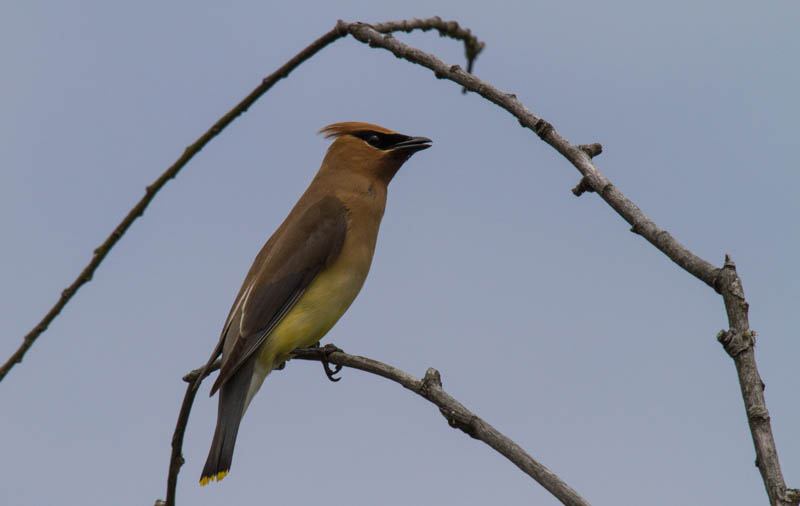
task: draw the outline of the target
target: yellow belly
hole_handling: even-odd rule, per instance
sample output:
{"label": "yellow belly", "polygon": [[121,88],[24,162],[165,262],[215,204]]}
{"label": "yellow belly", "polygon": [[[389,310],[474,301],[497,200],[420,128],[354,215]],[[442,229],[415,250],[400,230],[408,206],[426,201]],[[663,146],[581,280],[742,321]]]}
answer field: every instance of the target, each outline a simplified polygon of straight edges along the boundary
{"label": "yellow belly", "polygon": [[309,286],[295,305],[267,339],[260,353],[259,362],[268,363],[278,358],[285,359],[292,350],[299,347],[308,347],[318,342],[333,326],[353,302],[363,283],[363,279],[341,269],[330,269],[320,273]]}
{"label": "yellow belly", "polygon": [[291,351],[297,348],[311,346],[320,341],[346,311],[357,295],[366,277],[366,273],[356,272],[344,265],[335,265],[318,274],[295,305],[272,332],[260,348],[246,402],[247,406],[269,372],[289,358]]}

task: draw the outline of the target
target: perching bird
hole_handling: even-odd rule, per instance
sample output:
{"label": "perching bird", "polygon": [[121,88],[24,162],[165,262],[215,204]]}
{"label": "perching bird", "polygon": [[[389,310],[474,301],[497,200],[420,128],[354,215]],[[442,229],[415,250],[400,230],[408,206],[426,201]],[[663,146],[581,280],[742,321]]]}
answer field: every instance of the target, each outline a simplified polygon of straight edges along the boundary
{"label": "perching bird", "polygon": [[335,139],[329,148],[318,172],[287,217],[269,239],[256,257],[233,304],[213,355],[222,354],[222,366],[210,394],[220,390],[217,423],[208,457],[200,479],[201,485],[224,478],[229,471],[240,422],[251,400],[270,371],[281,366],[296,348],[314,345],[327,333],[348,308],[360,291],[369,270],[386,201],[388,184],[401,166],[416,152],[430,147],[432,141],[428,138],[403,135],[373,124],[357,122],[343,122],[327,126],[319,132]]}

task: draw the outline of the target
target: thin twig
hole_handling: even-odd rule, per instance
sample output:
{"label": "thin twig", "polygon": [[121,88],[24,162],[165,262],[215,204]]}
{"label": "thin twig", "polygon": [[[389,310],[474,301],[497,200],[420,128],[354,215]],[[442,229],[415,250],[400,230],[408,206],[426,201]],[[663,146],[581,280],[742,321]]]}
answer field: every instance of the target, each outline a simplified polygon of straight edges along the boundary
{"label": "thin twig", "polygon": [[219,359],[212,362],[192,371],[182,378],[188,383],[186,392],[180,410],[178,418],[171,442],[171,454],[168,475],[166,501],[164,504],[171,506],[175,504],[175,496],[177,485],[177,479],[181,466],[185,463],[182,453],[182,448],[184,436],[189,417],[196,393],[202,380],[210,374],[220,368],[221,362]]}
{"label": "thin twig", "polygon": [[[693,253],[681,244],[668,232],[658,227],[593,165],[592,158],[602,150],[600,145],[574,146],[560,135],[551,124],[535,115],[511,93],[504,92],[466,72],[457,65],[448,65],[434,56],[402,43],[392,37],[380,34],[367,24],[353,23],[347,28],[355,38],[371,46],[386,49],[398,57],[431,69],[437,78],[450,80],[498,105],[516,117],[522,126],[530,129],[572,163],[584,177],[573,191],[577,196],[590,189],[595,192],[625,220],[631,225],[631,231],[642,236],[682,268],[722,294],[727,312],[731,335],[742,336],[751,333],[747,319],[747,307],[740,278],[727,257],[724,269],[720,269]],[[757,461],[771,504],[779,506],[797,506],[800,502],[800,490],[787,489],[780,467],[769,418],[763,395],[764,385],[758,373],[752,344],[733,356],[736,366],[757,456]]]}
{"label": "thin twig", "polygon": [[[4,378],[14,365],[21,362],[25,354],[35,341],[48,327],[83,284],[91,280],[96,270],[110,251],[125,233],[136,219],[141,216],[155,196],[169,180],[174,178],[187,163],[210,141],[220,133],[236,118],[248,110],[250,106],[276,83],[287,76],[298,66],[325,47],[335,41],[347,35],[349,24],[339,20],[334,28],[319,38],[267,77],[248,95],[238,104],[221,118],[191,145],[186,148],[181,156],[160,176],[151,185],[147,186],[145,194],[100,246],[95,249],[91,260],[78,276],[61,294],[57,302],[34,328],[24,337],[21,345],[0,368],[0,382]],[[444,21],[438,17],[397,21],[377,24],[374,28],[383,33],[420,29],[424,31],[437,30],[441,36],[455,39],[464,42],[469,68],[485,45],[471,34],[470,30],[461,28],[456,21]]]}
{"label": "thin twig", "polygon": [[147,187],[145,194],[102,244],[94,252],[92,259],[73,283],[62,292],[58,301],[39,323],[26,335],[21,346],[17,350],[0,369],[0,381],[16,363],[21,362],[24,355],[39,335],[43,333],[81,286],[90,280],[98,266],[135,220],[142,214],[158,192],[169,180],[174,178],[179,172],[206,144],[220,133],[235,119],[244,112],[262,95],[281,79],[287,77],[290,72],[321,49],[339,38],[346,36],[347,32],[340,29],[338,23],[335,28],[318,39],[261,82],[248,96],[222,117],[198,139],[184,150],[183,154],[155,181]]}

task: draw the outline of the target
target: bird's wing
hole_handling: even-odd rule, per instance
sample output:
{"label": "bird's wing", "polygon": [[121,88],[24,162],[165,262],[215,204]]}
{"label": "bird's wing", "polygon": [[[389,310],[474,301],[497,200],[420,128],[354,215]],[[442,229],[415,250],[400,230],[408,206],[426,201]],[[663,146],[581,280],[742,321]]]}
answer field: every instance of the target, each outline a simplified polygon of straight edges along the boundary
{"label": "bird's wing", "polygon": [[341,252],[347,230],[347,210],[339,199],[330,195],[322,198],[299,213],[293,211],[260,252],[251,269],[234,304],[225,326],[218,351],[222,351],[223,361],[219,375],[211,389],[212,394],[227,381],[260,346],[291,309],[320,271],[334,262]]}

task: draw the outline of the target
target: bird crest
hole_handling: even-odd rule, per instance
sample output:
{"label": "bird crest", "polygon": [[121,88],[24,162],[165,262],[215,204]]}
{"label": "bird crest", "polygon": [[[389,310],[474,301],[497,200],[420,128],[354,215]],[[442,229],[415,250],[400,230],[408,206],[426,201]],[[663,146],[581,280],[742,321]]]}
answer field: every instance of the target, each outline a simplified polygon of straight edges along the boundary
{"label": "bird crest", "polygon": [[325,138],[338,138],[345,135],[352,134],[357,132],[372,131],[385,134],[396,134],[396,132],[377,125],[363,122],[340,122],[323,127],[318,133],[325,136]]}

